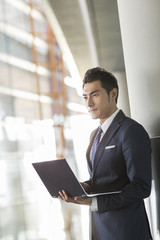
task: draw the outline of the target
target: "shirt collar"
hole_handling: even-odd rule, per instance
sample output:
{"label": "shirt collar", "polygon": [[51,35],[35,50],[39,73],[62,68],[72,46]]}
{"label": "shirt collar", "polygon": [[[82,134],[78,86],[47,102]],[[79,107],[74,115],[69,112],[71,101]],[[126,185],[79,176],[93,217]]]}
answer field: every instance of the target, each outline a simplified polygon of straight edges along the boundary
{"label": "shirt collar", "polygon": [[103,124],[101,126],[103,133],[105,133],[109,127],[113,120],[116,116],[120,110],[121,109],[117,109]]}

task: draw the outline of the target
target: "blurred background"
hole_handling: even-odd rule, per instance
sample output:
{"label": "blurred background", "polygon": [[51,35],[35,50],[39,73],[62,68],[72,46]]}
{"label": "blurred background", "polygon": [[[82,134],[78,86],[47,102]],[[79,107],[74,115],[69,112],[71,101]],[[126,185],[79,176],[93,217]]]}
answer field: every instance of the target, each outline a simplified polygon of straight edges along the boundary
{"label": "blurred background", "polygon": [[85,73],[89,68],[100,66],[111,72],[117,77],[120,89],[118,107],[123,109],[126,115],[131,117],[140,122],[146,129],[150,136],[152,144],[152,189],[151,196],[145,201],[154,240],[160,240],[160,120],[160,49],[159,45],[160,33],[159,23],[160,17],[160,0],[129,1],[125,0],[66,0],[0,0],[0,240],[89,240],[89,207],[69,204],[51,198],[32,166],[32,162],[45,161],[55,159],[66,158],[73,171],[80,181],[88,180],[88,176],[85,152],[88,144],[91,131],[98,125],[97,121],[91,120],[84,105],[82,97],[82,80]]}

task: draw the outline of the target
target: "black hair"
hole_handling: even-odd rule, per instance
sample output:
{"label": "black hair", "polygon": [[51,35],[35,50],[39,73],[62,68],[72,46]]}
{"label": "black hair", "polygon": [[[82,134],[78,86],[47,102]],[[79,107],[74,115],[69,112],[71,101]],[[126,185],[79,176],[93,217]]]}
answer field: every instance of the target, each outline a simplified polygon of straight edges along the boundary
{"label": "black hair", "polygon": [[101,83],[102,88],[104,88],[107,92],[109,96],[111,90],[114,88],[118,89],[117,90],[117,96],[115,100],[117,104],[117,101],[119,89],[118,85],[117,80],[113,74],[109,72],[102,68],[98,67],[95,68],[90,69],[89,68],[85,74],[83,81],[83,88],[86,83],[90,83],[99,80]]}

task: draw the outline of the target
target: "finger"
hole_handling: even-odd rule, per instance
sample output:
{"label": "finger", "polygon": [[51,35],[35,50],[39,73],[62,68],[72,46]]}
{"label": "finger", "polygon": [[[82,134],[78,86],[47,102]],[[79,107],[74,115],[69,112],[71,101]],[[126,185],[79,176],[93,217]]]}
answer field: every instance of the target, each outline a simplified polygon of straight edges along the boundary
{"label": "finger", "polygon": [[67,193],[65,193],[67,192],[63,190],[59,192],[60,196],[60,200],[61,199],[67,202],[73,202],[73,199],[69,197]]}
{"label": "finger", "polygon": [[74,199],[68,196],[69,195],[65,192],[67,191],[62,190],[64,198],[66,202],[74,202]]}
{"label": "finger", "polygon": [[62,191],[59,191],[59,198],[63,200],[65,200],[65,197]]}
{"label": "finger", "polygon": [[69,200],[69,196],[67,194],[63,189],[62,191],[64,198],[64,200],[67,201]]}

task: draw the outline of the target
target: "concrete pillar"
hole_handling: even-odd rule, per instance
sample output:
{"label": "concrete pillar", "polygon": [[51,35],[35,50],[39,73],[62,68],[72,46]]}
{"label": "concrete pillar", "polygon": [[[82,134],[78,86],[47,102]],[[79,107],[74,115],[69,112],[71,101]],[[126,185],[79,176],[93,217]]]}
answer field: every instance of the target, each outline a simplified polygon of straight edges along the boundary
{"label": "concrete pillar", "polygon": [[122,109],[126,116],[130,117],[130,108],[129,104],[128,89],[126,80],[126,76],[125,72],[121,72],[123,71],[119,72],[113,72],[113,73],[117,80],[118,81],[119,89],[118,103],[117,104],[118,108]]}
{"label": "concrete pillar", "polygon": [[152,144],[152,192],[150,198],[145,202],[148,207],[148,213],[153,236],[153,240],[160,240],[160,198],[159,196],[160,192],[159,188],[160,184],[160,179],[159,175],[160,169],[160,128],[160,29],[159,25],[160,19],[160,0],[136,0],[132,1],[124,0],[117,0],[122,38],[127,81],[130,104],[131,116],[133,118],[142,124],[150,135]]}
{"label": "concrete pillar", "polygon": [[159,25],[160,19],[160,0],[136,0],[132,1],[124,0],[117,0],[118,6],[122,39],[126,72],[130,103],[131,112],[131,116],[143,125],[149,133],[151,137],[160,135],[160,66],[160,29]]}

